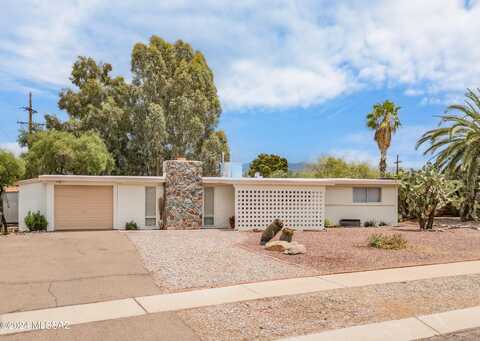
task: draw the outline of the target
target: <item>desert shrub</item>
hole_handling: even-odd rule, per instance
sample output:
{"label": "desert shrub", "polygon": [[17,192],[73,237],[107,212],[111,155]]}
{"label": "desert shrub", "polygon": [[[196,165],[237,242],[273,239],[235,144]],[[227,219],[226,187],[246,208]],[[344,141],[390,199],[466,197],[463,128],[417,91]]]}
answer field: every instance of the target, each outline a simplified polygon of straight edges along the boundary
{"label": "desert shrub", "polygon": [[126,223],[125,226],[126,230],[136,230],[138,229],[138,225],[133,220],[131,221]]}
{"label": "desert shrub", "polygon": [[26,218],[25,216],[24,222],[30,231],[37,231],[46,230],[48,224],[47,220],[44,215],[42,215],[39,211],[35,212],[28,211]]}
{"label": "desert shrub", "polygon": [[363,226],[366,227],[376,227],[378,226],[376,221],[374,220],[368,220],[364,222]]}
{"label": "desert shrub", "polygon": [[325,218],[324,223],[324,227],[329,228],[329,227],[333,227],[335,226],[331,220],[327,218]]}
{"label": "desert shrub", "polygon": [[235,216],[230,216],[229,218],[229,222],[230,228],[234,229],[235,227]]}
{"label": "desert shrub", "polygon": [[379,227],[385,226],[389,226],[387,225],[389,224],[384,221],[380,221],[378,224]]}
{"label": "desert shrub", "polygon": [[369,236],[367,242],[368,242],[368,246],[376,248],[391,250],[396,250],[403,249],[407,247],[407,240],[399,233],[391,235],[378,234],[376,233]]}

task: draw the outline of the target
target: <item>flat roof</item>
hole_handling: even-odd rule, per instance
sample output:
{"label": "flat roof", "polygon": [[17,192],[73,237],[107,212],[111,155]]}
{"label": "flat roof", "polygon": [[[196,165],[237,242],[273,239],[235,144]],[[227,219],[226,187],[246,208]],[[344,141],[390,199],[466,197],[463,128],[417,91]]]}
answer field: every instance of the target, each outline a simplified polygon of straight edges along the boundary
{"label": "flat roof", "polygon": [[252,184],[263,185],[312,185],[323,186],[346,185],[398,185],[398,181],[393,179],[364,179],[342,178],[235,178],[213,177],[203,177],[202,179],[204,184],[223,184],[246,185]]}
{"label": "flat roof", "polygon": [[19,182],[20,185],[24,184],[33,183],[53,182],[58,183],[67,182],[72,183],[70,182],[99,183],[163,183],[166,179],[162,176],[99,176],[77,175],[40,175],[39,177],[31,179],[25,180]]}
{"label": "flat roof", "polygon": [[[207,177],[202,177],[203,184],[248,185],[254,184],[259,185],[288,185],[323,186],[346,185],[398,185],[398,181],[393,179],[363,179],[341,178],[245,178]],[[165,176],[97,176],[75,175],[41,175],[37,178],[21,181],[18,184],[55,182],[56,183],[68,182],[69,183],[124,183],[128,184],[149,183],[165,183]]]}

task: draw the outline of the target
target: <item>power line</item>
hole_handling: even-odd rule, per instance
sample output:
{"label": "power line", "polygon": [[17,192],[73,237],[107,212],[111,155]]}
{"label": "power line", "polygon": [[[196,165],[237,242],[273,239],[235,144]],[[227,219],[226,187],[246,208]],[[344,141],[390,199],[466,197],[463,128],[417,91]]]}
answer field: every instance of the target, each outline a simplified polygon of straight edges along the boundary
{"label": "power line", "polygon": [[393,163],[396,165],[396,176],[400,175],[399,174],[399,167],[400,163],[401,163],[403,162],[399,160],[399,154],[397,154],[396,159],[397,160]]}
{"label": "power line", "polygon": [[28,122],[21,121],[17,121],[17,124],[22,125],[28,125],[28,133],[32,133],[34,125],[38,126],[42,126],[46,124],[37,123],[33,121],[33,115],[39,112],[33,108],[32,101],[32,94],[33,93],[29,92],[29,101],[28,106],[21,107],[19,108],[27,112],[28,112],[29,116],[28,117]]}

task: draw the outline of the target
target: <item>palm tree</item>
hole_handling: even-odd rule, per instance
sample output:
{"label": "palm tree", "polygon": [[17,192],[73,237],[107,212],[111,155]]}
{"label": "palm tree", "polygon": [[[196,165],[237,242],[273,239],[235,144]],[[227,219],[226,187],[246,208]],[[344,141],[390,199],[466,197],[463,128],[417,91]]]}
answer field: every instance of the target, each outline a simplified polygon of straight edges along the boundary
{"label": "palm tree", "polygon": [[375,132],[374,138],[380,151],[380,156],[379,169],[381,177],[385,177],[387,164],[386,160],[387,156],[387,151],[391,143],[392,136],[401,125],[398,115],[399,107],[392,102],[387,100],[382,103],[378,103],[373,106],[373,110],[367,116],[367,126]]}
{"label": "palm tree", "polygon": [[480,165],[478,158],[480,157],[480,88],[475,92],[467,88],[466,99],[464,104],[455,104],[448,107],[444,115],[440,116],[441,120],[440,125],[445,124],[449,125],[445,127],[440,127],[426,132],[417,142],[417,148],[423,144],[427,143],[431,144],[423,153],[433,155],[436,164],[440,169],[456,178],[460,177],[463,183],[462,196],[460,204],[460,215],[463,221],[475,218],[475,202],[478,190]]}

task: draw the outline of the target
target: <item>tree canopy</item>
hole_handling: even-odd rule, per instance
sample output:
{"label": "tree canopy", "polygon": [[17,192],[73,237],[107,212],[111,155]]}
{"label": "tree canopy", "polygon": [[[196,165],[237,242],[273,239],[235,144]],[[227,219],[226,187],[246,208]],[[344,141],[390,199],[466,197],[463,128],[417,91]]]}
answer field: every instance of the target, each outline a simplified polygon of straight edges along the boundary
{"label": "tree canopy", "polygon": [[133,47],[131,59],[132,83],[127,82],[122,76],[111,77],[112,67],[109,63],[100,63],[91,58],[80,56],[73,66],[70,79],[76,89],[65,89],[60,93],[59,108],[68,112],[69,118],[65,123],[51,115],[46,115],[47,129],[55,129],[73,133],[77,135],[84,132],[95,132],[103,139],[115,162],[112,170],[113,174],[146,175],[160,175],[163,160],[183,157],[204,161],[204,175],[217,175],[222,152],[229,155],[229,148],[225,133],[216,130],[221,112],[221,108],[213,75],[202,53],[193,49],[188,43],[179,40],[173,44],[169,43],[157,36],[152,36],[148,44],[138,43]]}
{"label": "tree canopy", "polygon": [[387,100],[382,103],[378,103],[373,106],[373,110],[367,114],[367,127],[375,131],[374,139],[377,143],[380,153],[379,171],[381,176],[385,178],[387,165],[386,159],[387,157],[387,151],[391,143],[392,136],[400,126],[400,122],[398,114],[400,107],[396,106],[393,102]]}
{"label": "tree canopy", "polygon": [[42,174],[68,174],[99,175],[108,174],[112,169],[114,162],[112,156],[108,151],[105,144],[97,134],[91,132],[82,134],[77,137],[73,133],[50,130],[36,133],[27,152],[23,156],[26,163],[26,173],[27,177],[35,177]]}
{"label": "tree canopy", "polygon": [[379,174],[378,170],[373,167],[367,162],[349,162],[341,158],[330,156],[323,156],[314,163],[307,164],[303,170],[297,174],[297,176],[319,178],[378,178]]}
{"label": "tree canopy", "polygon": [[464,104],[455,104],[448,107],[446,113],[440,117],[440,124],[444,125],[426,132],[417,142],[417,148],[422,145],[427,144],[427,148],[424,153],[429,154],[434,156],[436,166],[442,171],[452,177],[462,180],[463,184],[461,191],[463,193],[460,205],[460,215],[463,220],[475,219],[477,216],[475,210],[479,188],[480,162],[480,88],[475,91],[468,89],[466,95],[466,99]]}
{"label": "tree canopy", "polygon": [[287,159],[277,155],[273,154],[269,154],[261,153],[251,162],[248,172],[249,177],[254,177],[257,172],[264,177],[271,177],[273,173],[278,177],[284,177],[278,174],[286,174],[288,171],[288,163]]}

